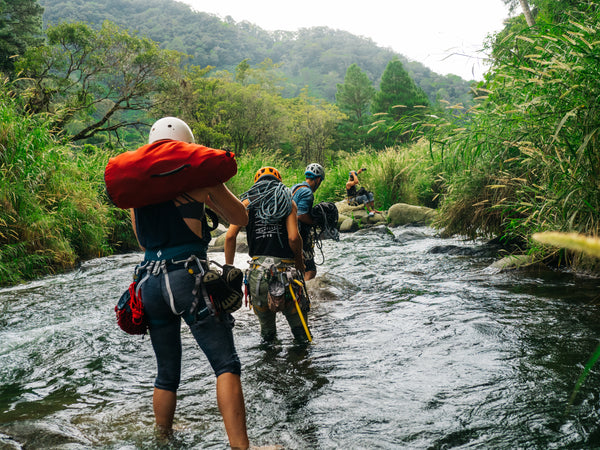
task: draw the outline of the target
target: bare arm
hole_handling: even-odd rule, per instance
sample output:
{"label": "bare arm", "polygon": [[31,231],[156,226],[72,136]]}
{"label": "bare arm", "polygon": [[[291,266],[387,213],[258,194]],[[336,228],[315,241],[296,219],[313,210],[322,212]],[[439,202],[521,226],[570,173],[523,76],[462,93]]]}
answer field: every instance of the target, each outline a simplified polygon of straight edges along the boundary
{"label": "bare arm", "polygon": [[359,181],[357,175],[362,170],[361,168],[358,172],[354,171],[352,171],[352,179],[347,182],[346,184],[346,188],[347,190],[351,188],[351,187],[359,184]]}
{"label": "bare arm", "polygon": [[[224,244],[225,263],[233,266],[236,251],[237,237],[242,226],[231,224],[228,229],[226,233]],[[247,199],[242,202],[245,208],[249,202]]]}
{"label": "bare arm", "polygon": [[237,240],[237,236],[241,228],[240,226],[231,224],[227,230],[224,243],[224,247],[225,263],[233,266],[235,256]]}
{"label": "bare arm", "polygon": [[244,205],[223,183],[218,185],[207,188],[208,196],[205,201],[209,206],[212,209],[220,215],[231,224],[242,226],[245,226],[248,222],[248,214]]}
{"label": "bare arm", "polygon": [[299,221],[309,225],[314,225],[315,223],[310,215],[310,213],[306,213],[297,216]]}
{"label": "bare arm", "polygon": [[292,212],[286,217],[286,227],[288,236],[288,240],[290,247],[294,254],[295,264],[296,269],[303,273],[304,273],[305,269],[302,250],[302,239],[299,233],[297,217],[297,205],[292,201]]}
{"label": "bare arm", "polygon": [[[246,226],[248,219],[247,211],[244,206],[223,183],[210,187],[194,189],[186,194],[191,197],[196,201],[204,203],[219,215],[224,218],[227,222],[242,226]],[[182,198],[178,196],[178,201]]]}

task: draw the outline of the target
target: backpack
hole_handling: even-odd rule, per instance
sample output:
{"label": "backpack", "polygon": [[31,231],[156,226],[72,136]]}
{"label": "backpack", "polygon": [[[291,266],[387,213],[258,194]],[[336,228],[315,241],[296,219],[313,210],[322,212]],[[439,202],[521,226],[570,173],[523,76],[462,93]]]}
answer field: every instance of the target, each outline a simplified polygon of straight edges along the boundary
{"label": "backpack", "polygon": [[209,148],[201,145],[172,140],[162,140],[141,147],[134,151],[129,151],[109,159],[104,175],[107,195],[116,206],[124,209],[141,207],[171,200],[184,193],[197,188],[213,186],[227,181],[238,172],[234,153],[228,151]]}
{"label": "backpack", "polygon": [[335,204],[330,202],[323,202],[314,206],[311,211],[311,216],[317,227],[318,227],[322,230],[320,237],[323,239],[330,238],[335,240],[339,240],[339,232],[337,228],[337,224],[339,216],[338,210]]}

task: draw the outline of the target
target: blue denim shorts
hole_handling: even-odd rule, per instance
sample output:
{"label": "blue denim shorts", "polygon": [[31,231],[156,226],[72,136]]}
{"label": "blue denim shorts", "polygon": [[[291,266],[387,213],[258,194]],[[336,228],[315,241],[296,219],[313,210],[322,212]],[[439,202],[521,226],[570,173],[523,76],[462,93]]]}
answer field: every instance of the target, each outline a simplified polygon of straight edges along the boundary
{"label": "blue denim shorts", "polygon": [[368,194],[366,195],[360,195],[355,197],[354,202],[355,202],[359,204],[363,204],[368,203],[374,201],[374,195],[372,192],[368,192]]}
{"label": "blue denim shorts", "polygon": [[[194,297],[192,293],[196,280],[182,265],[178,268],[150,276],[141,286],[141,293],[145,314],[148,320],[150,337],[157,361],[158,373],[154,384],[157,388],[176,392],[180,382],[182,350],[180,330],[182,318],[186,321],[194,338],[206,356],[216,376],[226,373],[241,374],[241,364],[235,348],[232,330],[234,321],[230,313],[219,317],[209,315],[196,322],[189,313]],[[177,314],[173,313],[169,291],[172,293],[173,305]]]}

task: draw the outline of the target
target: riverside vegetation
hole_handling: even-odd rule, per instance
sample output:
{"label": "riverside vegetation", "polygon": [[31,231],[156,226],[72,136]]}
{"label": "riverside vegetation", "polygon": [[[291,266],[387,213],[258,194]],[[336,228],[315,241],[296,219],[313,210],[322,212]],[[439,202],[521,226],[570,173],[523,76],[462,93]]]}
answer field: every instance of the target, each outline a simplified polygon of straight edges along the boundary
{"label": "riverside vegetation", "polygon": [[[252,68],[243,60],[234,73],[209,74],[210,68],[173,71],[173,61],[181,65],[177,52],[159,50],[153,43],[107,25],[104,35],[80,24],[53,29],[47,46],[31,47],[16,60],[15,72],[8,74],[0,93],[0,285],[8,285],[73,267],[81,260],[136,248],[127,213],[111,206],[104,192],[103,171],[109,156],[139,146],[147,129],[130,126],[172,111],[189,122],[200,141],[211,146],[232,146],[238,155],[238,175],[227,184],[238,195],[250,187],[254,171],[263,164],[277,166],[288,186],[300,180],[307,161],[316,160],[326,165],[327,179],[316,195],[318,201],[338,201],[346,195],[343,190],[349,170],[368,167],[360,181],[373,191],[379,210],[400,202],[439,208],[437,227],[449,234],[502,239],[514,251],[529,252],[538,260],[595,270],[595,260],[579,251],[561,250],[531,239],[531,234],[547,231],[575,232],[584,235],[597,235],[600,201],[599,105],[600,13],[596,2],[540,1],[536,26],[530,27],[518,16],[507,23],[505,30],[489,40],[493,63],[485,81],[474,87],[474,106],[469,108],[425,100],[408,77],[398,77],[413,97],[381,105],[382,93],[368,97],[355,116],[341,95],[336,106],[303,92],[293,100],[280,97],[268,63]],[[165,72],[155,71],[131,109],[133,97],[109,95],[116,77],[108,73],[94,85],[84,85],[90,78],[71,83],[84,69],[61,77],[43,70],[51,61],[58,70],[65,36],[80,40],[81,48],[96,48],[99,42],[118,48],[119,38],[139,45],[139,53],[129,59],[142,66],[145,60],[160,61]],[[250,139],[241,126],[248,120],[234,104],[251,105],[256,124],[277,120]],[[360,86],[361,72],[354,67],[338,90]],[[358,135],[357,150],[333,150],[335,142],[346,141]],[[375,116],[370,110],[376,97],[381,109]],[[401,73],[402,66],[392,61],[387,67]],[[368,142],[369,136],[384,136]],[[401,92],[390,87],[388,93]]]}

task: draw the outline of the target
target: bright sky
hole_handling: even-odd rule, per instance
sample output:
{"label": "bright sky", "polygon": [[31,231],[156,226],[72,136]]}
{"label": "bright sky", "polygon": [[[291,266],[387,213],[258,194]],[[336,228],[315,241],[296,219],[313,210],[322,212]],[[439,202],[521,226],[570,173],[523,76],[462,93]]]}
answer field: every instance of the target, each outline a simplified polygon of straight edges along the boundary
{"label": "bright sky", "polygon": [[481,79],[486,69],[484,60],[485,54],[481,53],[486,36],[503,29],[503,20],[509,16],[507,7],[502,0],[347,0],[303,0],[295,3],[281,0],[180,0],[198,11],[215,14],[221,18],[230,16],[237,22],[248,21],[268,31],[279,30],[294,31],[300,28],[322,26],[347,31],[353,34],[370,38],[378,45],[388,47],[412,60],[419,61],[437,73],[444,74],[452,73],[467,79]]}

